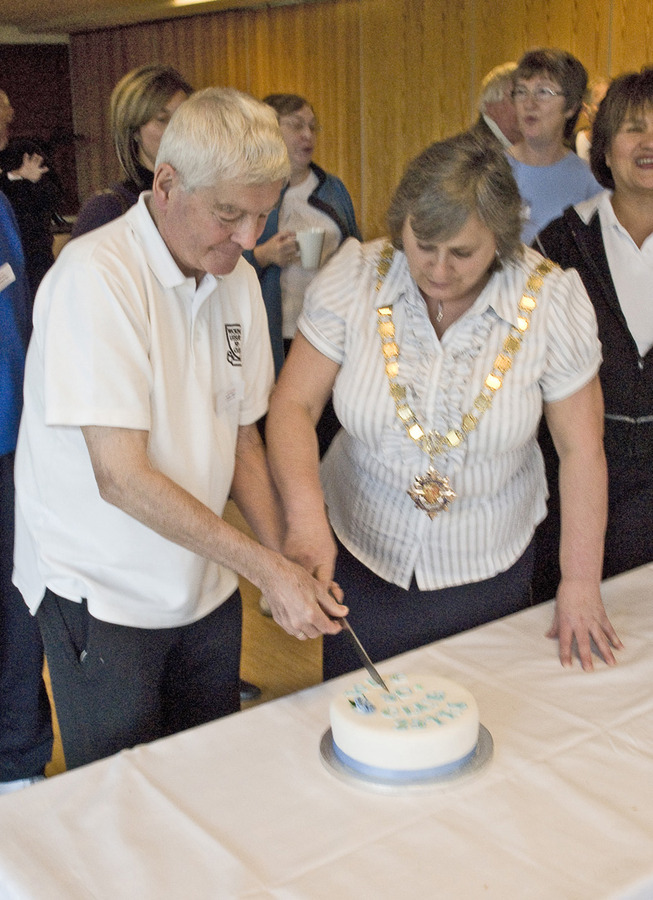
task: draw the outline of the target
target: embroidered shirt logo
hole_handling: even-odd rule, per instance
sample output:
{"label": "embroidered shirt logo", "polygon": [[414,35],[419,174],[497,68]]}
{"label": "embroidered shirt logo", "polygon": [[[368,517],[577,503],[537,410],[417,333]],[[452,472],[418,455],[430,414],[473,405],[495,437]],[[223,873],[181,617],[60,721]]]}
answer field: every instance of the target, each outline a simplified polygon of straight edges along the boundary
{"label": "embroidered shirt logo", "polygon": [[241,324],[225,324],[225,329],[228,347],[227,360],[232,366],[242,366],[241,352],[242,332],[242,328]]}

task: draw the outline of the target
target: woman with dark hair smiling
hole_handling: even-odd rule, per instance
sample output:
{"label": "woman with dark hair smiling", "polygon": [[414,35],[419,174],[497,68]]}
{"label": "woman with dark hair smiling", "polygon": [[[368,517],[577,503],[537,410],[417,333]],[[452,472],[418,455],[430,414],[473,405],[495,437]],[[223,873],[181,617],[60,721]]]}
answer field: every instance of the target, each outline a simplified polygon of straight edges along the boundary
{"label": "woman with dark hair smiling", "polygon": [[[536,246],[564,268],[572,267],[578,270],[595,309],[604,359],[599,373],[605,402],[605,443],[609,480],[609,503],[603,574],[605,578],[653,560],[653,322],[653,68],[644,68],[641,72],[622,75],[611,84],[595,118],[590,158],[593,171],[605,190],[593,199],[569,208],[539,235]],[[557,461],[546,432],[542,438],[551,491],[551,506],[547,520],[539,529],[535,587],[537,600],[554,594],[559,576],[556,548],[560,527],[557,503]]]}
{"label": "woman with dark hair smiling", "polygon": [[[522,609],[530,603],[534,529],[546,514],[546,482],[536,433],[543,409],[560,453],[565,524],[561,549],[564,571],[550,635],[558,637],[562,664],[570,665],[574,641],[584,669],[592,669],[591,638],[609,665],[620,642],[604,611],[599,592],[606,500],[605,462],[601,440],[602,404],[597,374],[601,359],[594,312],[576,273],[562,271],[520,242],[520,196],[504,154],[466,133],[432,145],[409,164],[389,207],[389,238],[363,244],[350,239],[309,286],[297,334],[271,400],[267,423],[269,459],[284,508],[287,530],[284,552],[325,583],[335,582],[343,589],[351,621],[373,660],[379,660]],[[324,676],[332,677],[359,666],[346,641],[338,635],[324,638]],[[342,426],[319,468],[315,425],[330,393]]]}

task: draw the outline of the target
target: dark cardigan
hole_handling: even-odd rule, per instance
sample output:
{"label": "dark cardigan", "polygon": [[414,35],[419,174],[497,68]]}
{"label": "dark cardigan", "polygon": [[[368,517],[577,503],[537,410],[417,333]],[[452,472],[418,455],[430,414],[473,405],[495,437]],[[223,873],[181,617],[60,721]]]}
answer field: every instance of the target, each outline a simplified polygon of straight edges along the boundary
{"label": "dark cardigan", "polygon": [[[573,267],[578,271],[595,309],[603,352],[603,361],[599,374],[605,402],[605,433],[604,442],[609,472],[609,507],[603,576],[607,577],[653,560],[653,348],[641,357],[621,309],[606,257],[598,211],[586,225],[572,206],[542,231],[535,242],[535,247],[564,268]],[[559,537],[558,462],[548,430],[544,424],[540,433],[540,442],[545,458],[550,491],[549,516],[538,531],[534,592],[536,601],[553,596],[559,579],[557,548]]]}

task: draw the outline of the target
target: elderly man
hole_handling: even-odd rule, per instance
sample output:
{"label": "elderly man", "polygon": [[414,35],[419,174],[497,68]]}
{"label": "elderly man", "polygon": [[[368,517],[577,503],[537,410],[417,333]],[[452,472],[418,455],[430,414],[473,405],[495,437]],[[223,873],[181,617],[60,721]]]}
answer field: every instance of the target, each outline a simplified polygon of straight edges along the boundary
{"label": "elderly man", "polygon": [[492,69],[483,79],[478,105],[479,116],[472,129],[481,139],[491,141],[502,149],[506,149],[520,138],[520,133],[514,105],[511,94],[513,86],[513,74],[517,67],[516,62],[506,62]]}
{"label": "elderly man", "polygon": [[[37,298],[32,339],[26,366],[25,406],[17,452],[17,504],[15,580],[43,633],[67,765],[74,766],[238,710],[241,610],[236,572],[248,578],[267,598],[278,623],[300,639],[340,631],[333,619],[346,611],[315,578],[280,554],[281,525],[256,422],[266,410],[274,374],[265,315],[256,274],[240,255],[254,246],[289,174],[287,154],[273,110],[234,90],[207,89],[194,95],[177,109],[161,141],[152,189],[125,216],[70,243],[44,281]],[[232,528],[220,516],[231,495],[261,543]]]}

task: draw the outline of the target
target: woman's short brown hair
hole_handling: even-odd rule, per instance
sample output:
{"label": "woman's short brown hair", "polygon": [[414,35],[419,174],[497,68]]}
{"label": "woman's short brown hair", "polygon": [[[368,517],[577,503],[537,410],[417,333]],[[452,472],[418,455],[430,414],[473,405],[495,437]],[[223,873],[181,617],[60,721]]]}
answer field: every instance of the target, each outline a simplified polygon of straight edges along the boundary
{"label": "woman's short brown hair", "polygon": [[592,129],[592,144],[590,152],[590,163],[592,171],[599,182],[605,188],[614,189],[615,185],[612,173],[606,161],[606,155],[610,153],[612,142],[626,117],[630,114],[653,108],[653,67],[644,67],[639,73],[635,72],[623,74],[612,81],[604,98],[599,107]]}
{"label": "woman's short brown hair", "polygon": [[290,115],[301,110],[305,105],[312,109],[311,104],[303,97],[297,94],[277,93],[275,94],[270,94],[263,98],[263,102],[272,107],[276,112],[278,117]]}
{"label": "woman's short brown hair", "polygon": [[391,201],[387,218],[392,244],[398,249],[403,250],[402,230],[407,220],[418,240],[425,242],[447,240],[459,232],[471,215],[475,215],[495,236],[498,254],[497,264],[510,262],[520,257],[523,251],[521,240],[521,198],[509,164],[503,152],[481,141],[470,132],[462,133],[431,145],[409,163]]}
{"label": "woman's short brown hair", "polygon": [[528,80],[543,73],[558,83],[565,98],[565,111],[574,110],[573,114],[565,121],[564,140],[571,143],[587,86],[587,71],[578,59],[566,51],[553,48],[539,48],[525,53],[519,61],[513,76],[514,83],[519,79]]}

